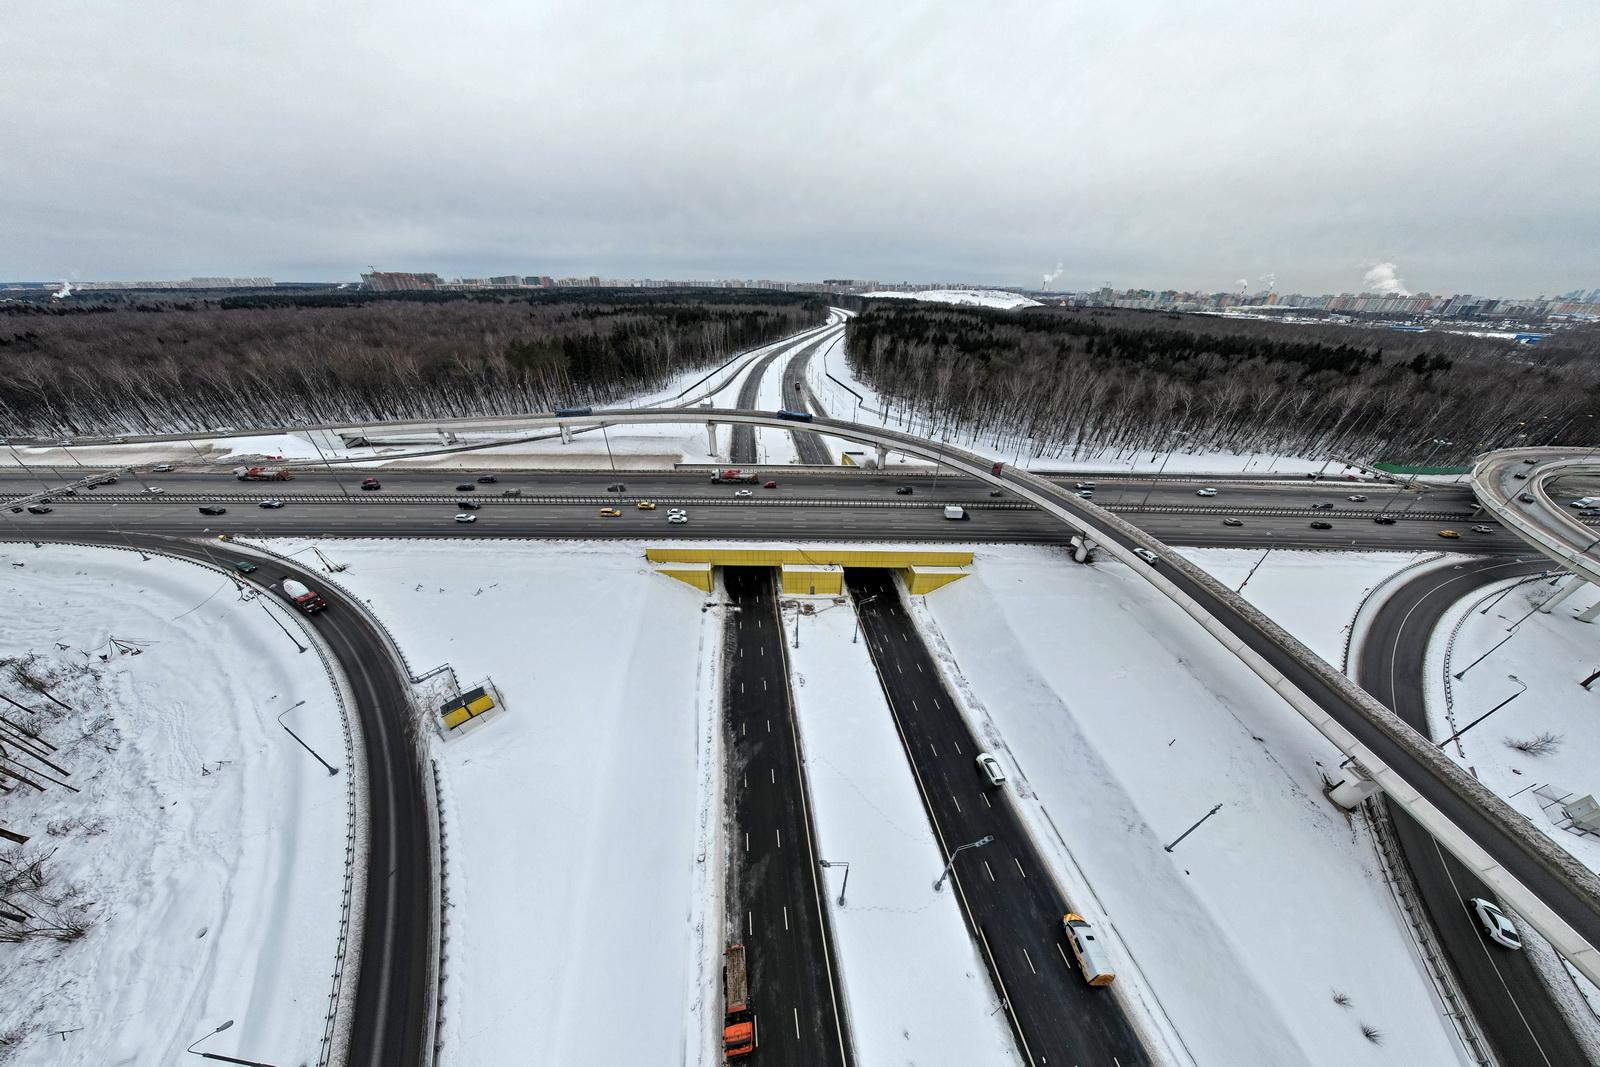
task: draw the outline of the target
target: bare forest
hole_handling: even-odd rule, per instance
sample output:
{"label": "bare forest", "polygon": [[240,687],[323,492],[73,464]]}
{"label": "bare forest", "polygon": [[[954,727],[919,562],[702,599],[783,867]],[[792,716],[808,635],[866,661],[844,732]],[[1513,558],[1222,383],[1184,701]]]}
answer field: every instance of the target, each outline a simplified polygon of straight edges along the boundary
{"label": "bare forest", "polygon": [[1568,330],[1535,347],[1438,332],[1416,333],[1337,326],[1307,326],[1203,316],[1098,309],[1034,308],[1019,312],[874,301],[849,325],[849,358],[853,371],[877,390],[892,414],[939,437],[971,436],[1002,452],[1026,446],[1031,453],[1072,459],[1109,451],[1265,452],[1374,461],[1458,463],[1485,449],[1527,444],[1596,444],[1600,439],[1600,327]]}
{"label": "bare forest", "polygon": [[678,373],[712,367],[740,351],[821,322],[826,310],[816,299],[771,292],[638,290],[563,290],[532,295],[428,294],[383,297],[340,292],[141,302],[110,299],[80,304],[0,303],[0,433],[15,435],[137,434],[241,427],[547,411],[558,405],[603,404],[662,386]]}

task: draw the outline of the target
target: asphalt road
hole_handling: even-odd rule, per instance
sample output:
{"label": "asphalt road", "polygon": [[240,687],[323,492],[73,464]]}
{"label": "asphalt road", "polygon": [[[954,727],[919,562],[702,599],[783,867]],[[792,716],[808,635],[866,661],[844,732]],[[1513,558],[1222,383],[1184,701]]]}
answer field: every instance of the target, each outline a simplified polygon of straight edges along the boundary
{"label": "asphalt road", "polygon": [[[739,408],[748,410],[758,408],[758,395],[763,378],[774,360],[791,353],[808,358],[823,343],[832,340],[834,334],[828,333],[796,350],[791,348],[781,349],[761,358],[755,362],[741,384],[737,402]],[[758,461],[756,443],[756,427],[735,424],[732,429],[730,452],[730,463],[735,466],[754,466]],[[800,436],[791,432],[792,437]]]}
{"label": "asphalt road", "polygon": [[725,568],[724,582],[731,605],[726,628],[724,710],[731,764],[726,779],[732,807],[731,853],[726,891],[727,941],[745,944],[758,1039],[754,1061],[766,1067],[843,1067],[854,1062],[839,996],[828,919],[821,901],[806,779],[795,731],[784,638],[770,568]]}
{"label": "asphalt road", "polygon": [[[808,364],[820,345],[812,345],[798,352],[785,363],[782,379],[782,395],[785,408],[797,411],[813,410],[814,400],[806,388],[805,377]],[[823,438],[816,432],[798,429],[790,432],[800,464],[829,465],[835,462]],[[817,405],[814,414],[827,414]]]}
{"label": "asphalt road", "polygon": [[943,854],[929,857],[930,882],[956,846],[992,835],[993,843],[958,855],[944,890],[958,896],[980,955],[990,961],[991,972],[1010,1008],[1011,1021],[1030,1063],[1122,1067],[1151,1062],[1110,989],[1089,987],[1072,961],[1059,921],[1071,907],[1059,894],[1012,804],[1007,788],[986,789],[974,763],[979,748],[905,608],[890,571],[851,568],[846,577],[866,640]]}
{"label": "asphalt road", "polygon": [[[1507,950],[1488,941],[1466,901],[1474,896],[1494,899],[1494,894],[1399,807],[1385,800],[1405,857],[1436,933],[1487,1040],[1506,1065],[1560,1067],[1590,1062],[1525,952]],[[1357,682],[1425,736],[1429,733],[1425,711],[1425,663],[1427,646],[1445,612],[1464,596],[1500,580],[1541,571],[1553,565],[1530,551],[1533,561],[1485,560],[1422,575],[1397,588],[1374,619],[1357,665]]]}
{"label": "asphalt road", "polygon": [[[273,590],[267,594],[285,613],[294,611],[278,590],[282,579],[291,577],[324,594],[329,610],[307,618],[311,626],[327,642],[349,682],[357,713],[368,787],[367,875],[358,969],[345,975],[357,983],[354,1012],[350,1020],[349,1067],[382,1067],[421,1063],[434,1035],[425,1032],[433,996],[429,970],[435,932],[432,912],[435,878],[431,863],[431,833],[419,750],[407,732],[409,683],[377,632],[355,606],[322,584],[317,575],[294,566],[231,550],[226,545],[135,534],[119,538],[79,530],[72,539],[145,549],[226,566],[245,559],[261,566],[251,579]],[[326,998],[326,987],[305,991],[309,1002]]]}

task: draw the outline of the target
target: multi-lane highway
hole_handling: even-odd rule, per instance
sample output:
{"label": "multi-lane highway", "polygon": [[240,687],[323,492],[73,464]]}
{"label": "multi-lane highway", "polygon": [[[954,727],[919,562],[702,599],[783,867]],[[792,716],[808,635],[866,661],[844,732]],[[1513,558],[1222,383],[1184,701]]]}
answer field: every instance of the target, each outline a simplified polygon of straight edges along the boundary
{"label": "multi-lane highway", "polygon": [[[740,408],[751,409],[757,407],[759,391],[767,370],[774,361],[790,350],[777,350],[755,361],[741,385],[738,395],[738,404]],[[754,427],[746,425],[734,425],[729,455],[731,464],[749,466],[758,462]],[[804,462],[828,463],[826,451],[815,434],[807,431],[791,431]],[[832,342],[844,328],[841,326],[824,332],[814,340],[795,351],[789,362],[795,359],[808,359],[821,345]],[[808,439],[803,445],[800,438]]]}
{"label": "multi-lane highway", "polygon": [[961,845],[992,837],[991,843],[956,855],[946,889],[958,897],[976,945],[1005,1003],[1027,1063],[1129,1066],[1151,1062],[1112,991],[1088,986],[1072,961],[1060,923],[1070,904],[1062,898],[1004,788],[986,789],[975,762],[981,750],[903,604],[892,573],[881,570],[850,570],[846,579],[860,617],[861,627],[943,855],[929,858],[942,863]]}
{"label": "multi-lane highway", "polygon": [[[811,411],[822,416],[828,414],[807,388],[805,379],[807,367],[821,345],[813,345],[799,351],[785,363],[781,381],[783,407],[797,411]],[[791,434],[800,464],[827,465],[835,462],[823,438],[814,432],[807,430],[794,430]],[[827,342],[832,345],[839,338],[835,337]]]}
{"label": "multi-lane highway", "polygon": [[[1466,902],[1473,897],[1494,898],[1493,892],[1396,805],[1385,800],[1405,857],[1436,933],[1484,1034],[1505,1064],[1555,1066],[1587,1063],[1586,1053],[1525,952],[1508,951],[1488,942]],[[1426,716],[1425,665],[1428,645],[1444,614],[1462,598],[1492,583],[1545,570],[1549,562],[1539,558],[1487,560],[1425,573],[1394,590],[1375,616],[1360,650],[1356,677],[1363,687],[1426,737],[1430,734]]]}
{"label": "multi-lane highway", "polygon": [[733,813],[726,901],[728,941],[745,944],[757,1025],[758,1063],[772,1067],[846,1067],[853,1063],[845,1014],[840,999],[827,915],[821,899],[805,772],[795,731],[786,654],[771,569],[729,568],[723,573],[730,606],[725,653],[724,717],[730,757],[726,785]]}

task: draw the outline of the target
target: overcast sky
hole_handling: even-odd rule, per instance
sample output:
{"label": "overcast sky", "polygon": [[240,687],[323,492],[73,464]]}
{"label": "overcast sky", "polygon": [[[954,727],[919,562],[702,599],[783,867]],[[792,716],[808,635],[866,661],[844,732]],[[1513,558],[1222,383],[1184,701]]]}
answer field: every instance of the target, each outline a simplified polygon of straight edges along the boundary
{"label": "overcast sky", "polygon": [[871,3],[364,3],[81,2],[5,4],[0,31],[0,280],[123,279],[266,274],[281,280],[353,279],[368,267],[460,274],[913,279],[1035,285],[1062,263],[1056,287],[1134,286],[1253,290],[1275,276],[1279,291],[1355,291],[1380,263],[1409,291],[1525,296],[1600,285],[1600,7],[1590,2],[1261,4]]}

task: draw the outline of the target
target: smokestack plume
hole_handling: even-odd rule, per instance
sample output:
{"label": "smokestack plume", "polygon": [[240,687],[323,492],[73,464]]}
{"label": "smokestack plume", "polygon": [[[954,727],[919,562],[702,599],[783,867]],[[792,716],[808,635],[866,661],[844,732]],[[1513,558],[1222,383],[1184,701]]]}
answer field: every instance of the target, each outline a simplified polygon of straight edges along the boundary
{"label": "smokestack plume", "polygon": [[1410,295],[1398,273],[1397,265],[1391,262],[1382,262],[1367,270],[1363,279],[1364,286],[1367,291],[1385,295],[1406,296]]}

